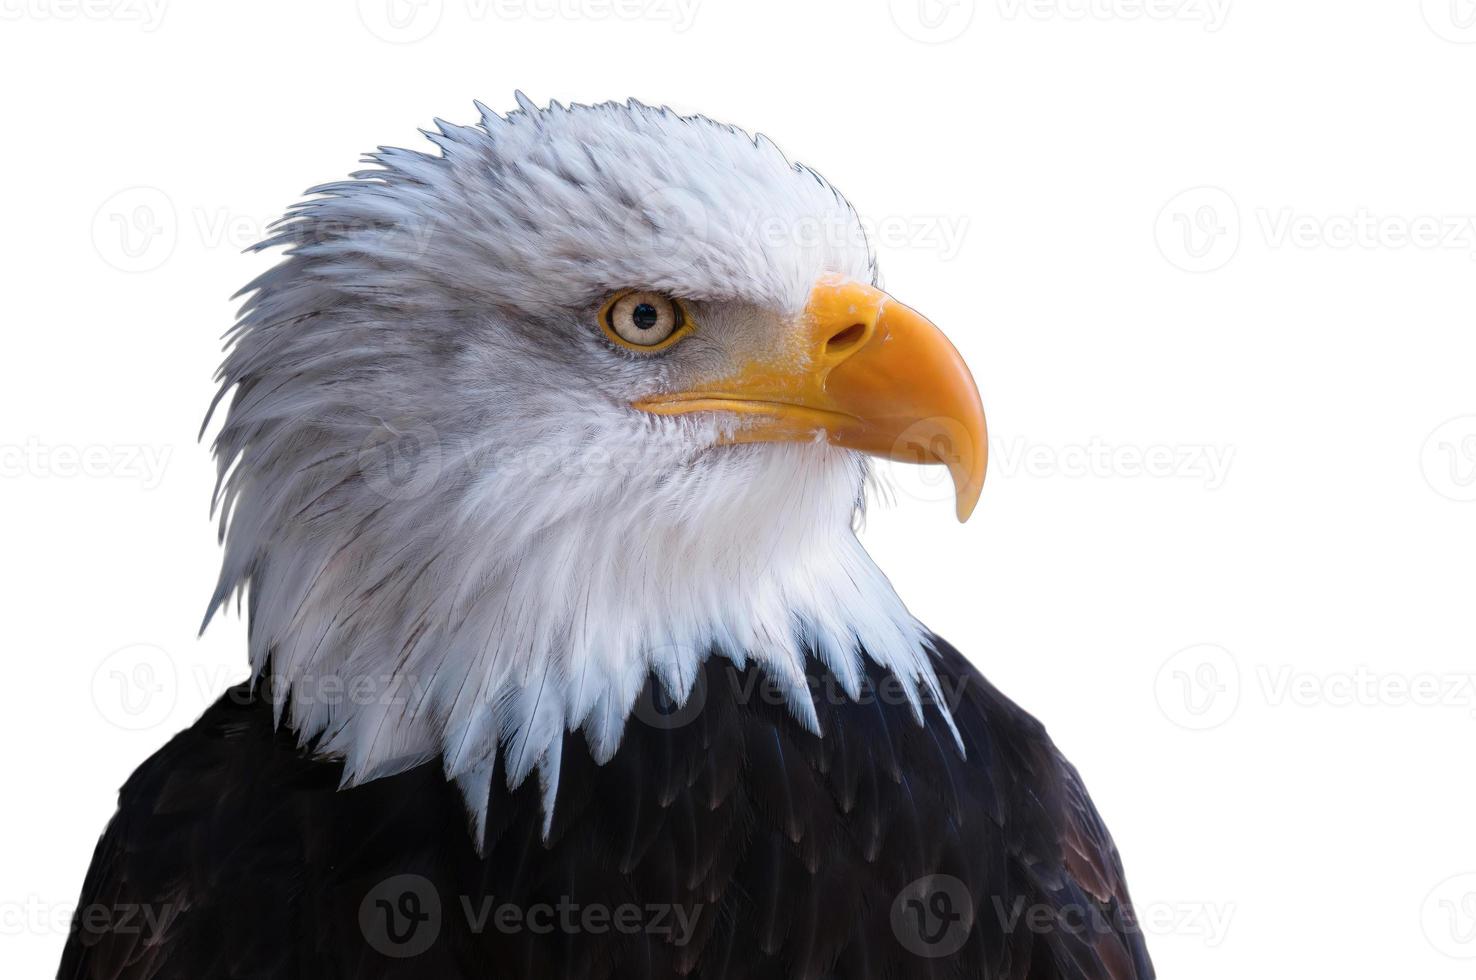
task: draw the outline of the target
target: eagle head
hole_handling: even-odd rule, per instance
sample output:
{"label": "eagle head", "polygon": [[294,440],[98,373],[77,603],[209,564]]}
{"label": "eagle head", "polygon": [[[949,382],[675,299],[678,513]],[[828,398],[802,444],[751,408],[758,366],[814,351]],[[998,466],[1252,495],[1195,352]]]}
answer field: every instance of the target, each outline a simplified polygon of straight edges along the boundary
{"label": "eagle head", "polygon": [[853,695],[866,657],[895,674],[915,707],[936,690],[926,637],[854,536],[868,454],[947,465],[963,519],[977,501],[986,462],[984,421],[974,383],[956,351],[930,322],[878,289],[874,258],[853,207],[814,171],[791,164],[771,142],[715,122],[631,103],[538,108],[519,95],[519,110],[427,132],[432,152],[382,148],[350,179],[313,188],[258,248],[286,247],[282,261],[251,284],[219,377],[228,407],[216,440],[224,566],[210,610],[248,594],[251,664],[302,741],[344,759],[346,782],[359,782],[438,758],[477,811],[498,768],[511,787],[538,771],[550,814],[565,733],[582,731],[596,760],[611,756],[651,675],[677,704],[689,697],[702,662],[715,655],[758,666],[783,691],[799,723],[817,727],[804,660],[818,657]]}

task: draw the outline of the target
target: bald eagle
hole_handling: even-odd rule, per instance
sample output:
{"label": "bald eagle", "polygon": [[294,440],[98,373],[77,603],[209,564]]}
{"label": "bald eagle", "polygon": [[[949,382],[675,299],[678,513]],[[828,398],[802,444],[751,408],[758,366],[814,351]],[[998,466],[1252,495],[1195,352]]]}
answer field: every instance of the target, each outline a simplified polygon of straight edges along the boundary
{"label": "bald eagle", "polygon": [[870,455],[946,465],[965,520],[980,496],[988,444],[977,389],[959,354],[932,323],[879,288],[876,262],[854,209],[825,179],[739,129],[634,103],[538,107],[519,94],[517,110],[425,132],[433,151],[380,148],[350,179],[313,188],[259,247],[286,249],[279,264],[251,283],[220,374],[217,501],[225,558],[210,610],[245,601],[252,673],[129,778],[88,873],[59,973],[69,980],[211,980],[215,978],[915,978],[1148,978],[1153,974],[1114,847],[1078,776],[1035,722],[911,615],[854,534]]}

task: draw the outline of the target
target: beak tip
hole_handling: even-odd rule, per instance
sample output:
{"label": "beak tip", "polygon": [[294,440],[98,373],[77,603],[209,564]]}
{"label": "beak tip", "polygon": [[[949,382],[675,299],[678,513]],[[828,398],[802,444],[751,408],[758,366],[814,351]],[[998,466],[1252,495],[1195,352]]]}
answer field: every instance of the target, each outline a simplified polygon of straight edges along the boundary
{"label": "beak tip", "polygon": [[[981,495],[987,469],[987,451],[974,458],[959,458],[949,461],[949,468],[953,477],[955,486],[956,513],[959,523],[966,523],[975,510]],[[980,432],[984,431],[981,423]]]}
{"label": "beak tip", "polygon": [[976,508],[982,489],[978,484],[966,485],[958,486],[956,493],[956,513],[959,524],[967,523]]}

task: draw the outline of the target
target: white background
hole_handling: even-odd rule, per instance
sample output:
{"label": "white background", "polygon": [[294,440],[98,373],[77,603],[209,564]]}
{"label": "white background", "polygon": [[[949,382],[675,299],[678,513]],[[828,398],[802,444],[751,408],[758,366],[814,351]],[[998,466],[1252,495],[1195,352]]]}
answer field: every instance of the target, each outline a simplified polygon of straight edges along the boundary
{"label": "white background", "polygon": [[244,672],[243,624],[230,618],[195,638],[218,558],[207,510],[213,466],[195,440],[237,289],[270,260],[239,254],[307,186],[343,175],[376,143],[413,145],[433,116],[473,122],[472,98],[509,109],[516,86],[540,101],[637,97],[760,129],[843,188],[874,226],[888,288],[950,332],[980,380],[995,446],[990,479],[974,521],[960,528],[938,486],[898,467],[893,504],[872,508],[865,539],[912,608],[1044,722],[1082,771],[1119,844],[1164,977],[1469,977],[1476,966],[1476,694],[1472,595],[1476,574],[1476,125],[1476,9],[1470,1],[1154,0],[742,0],[446,0],[228,4],[166,0],[0,0],[4,205],[0,353],[0,596],[7,635],[0,731],[6,750],[6,803],[0,814],[0,932],[7,977],[51,975],[93,845],[129,772]]}

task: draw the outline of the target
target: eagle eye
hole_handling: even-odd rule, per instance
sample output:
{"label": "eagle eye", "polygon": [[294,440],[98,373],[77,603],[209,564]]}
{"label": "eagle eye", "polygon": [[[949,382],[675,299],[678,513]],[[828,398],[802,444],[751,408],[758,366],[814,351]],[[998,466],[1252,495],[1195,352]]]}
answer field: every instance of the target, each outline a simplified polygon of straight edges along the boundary
{"label": "eagle eye", "polygon": [[607,301],[600,314],[601,325],[609,338],[623,347],[649,352],[667,347],[674,343],[685,333],[690,321],[682,304],[674,298],[652,291],[632,290],[619,293]]}

